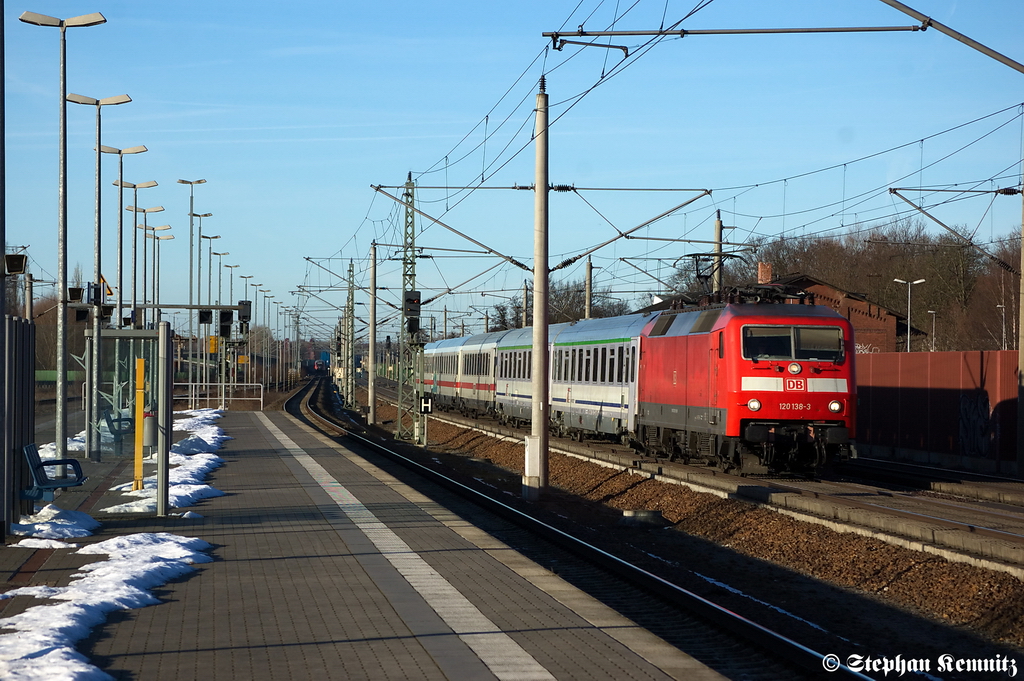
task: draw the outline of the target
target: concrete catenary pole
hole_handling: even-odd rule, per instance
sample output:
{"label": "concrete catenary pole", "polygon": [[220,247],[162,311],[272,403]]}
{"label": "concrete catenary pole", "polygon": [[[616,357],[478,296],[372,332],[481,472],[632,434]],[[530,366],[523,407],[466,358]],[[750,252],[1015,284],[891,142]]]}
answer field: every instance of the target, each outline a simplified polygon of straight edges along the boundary
{"label": "concrete catenary pole", "polygon": [[585,319],[592,319],[592,306],[593,288],[592,284],[593,280],[593,271],[592,260],[589,255],[586,262],[585,277]]}
{"label": "concrete catenary pole", "polygon": [[535,141],[535,212],[534,235],[534,279],[532,357],[531,368],[532,396],[531,435],[527,438],[525,468],[522,488],[523,498],[529,500],[539,500],[548,483],[548,294],[548,116],[548,100],[542,76],[537,97],[537,107]]}
{"label": "concrete catenary pole", "polygon": [[367,422],[370,426],[376,424],[376,288],[377,284],[376,259],[376,246],[374,242],[370,249],[370,278],[369,285],[370,289],[369,308],[368,346],[367,358],[368,362],[367,371],[368,405]]}
{"label": "concrete catenary pole", "polygon": [[721,292],[723,283],[722,256],[723,224],[721,218],[721,213],[718,209],[716,213],[714,239],[713,273],[712,278],[713,286],[712,290],[716,293]]}

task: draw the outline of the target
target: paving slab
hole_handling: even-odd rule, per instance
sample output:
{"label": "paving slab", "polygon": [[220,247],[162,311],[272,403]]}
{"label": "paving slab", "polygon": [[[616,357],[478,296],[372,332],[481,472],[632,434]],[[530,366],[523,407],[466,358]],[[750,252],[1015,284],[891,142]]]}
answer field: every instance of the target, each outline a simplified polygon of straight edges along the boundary
{"label": "paving slab", "polygon": [[[226,461],[207,481],[226,495],[201,501],[192,509],[203,518],[94,515],[104,523],[91,542],[134,532],[169,531],[210,541],[214,561],[156,590],[160,605],[115,613],[77,648],[95,664],[116,679],[280,679],[313,678],[392,679],[693,679],[721,677],[692,658],[560,580],[462,518],[338,444],[320,436],[283,412],[227,412],[219,424],[231,438],[218,453]],[[8,553],[25,549],[0,550],[0,569],[8,570],[8,587],[39,583],[66,583],[77,566],[93,558],[64,552],[39,553],[33,570],[24,571]],[[131,470],[112,461],[102,476],[89,471],[91,489],[80,489],[81,504],[99,509],[122,501],[106,486],[129,479]],[[15,610],[30,598],[4,600]]]}

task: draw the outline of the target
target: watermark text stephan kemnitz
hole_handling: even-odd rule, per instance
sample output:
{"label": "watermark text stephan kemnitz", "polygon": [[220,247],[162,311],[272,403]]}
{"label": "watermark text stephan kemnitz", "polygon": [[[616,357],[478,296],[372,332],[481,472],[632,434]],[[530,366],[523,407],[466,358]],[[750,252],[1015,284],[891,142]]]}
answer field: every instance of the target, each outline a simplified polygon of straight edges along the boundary
{"label": "watermark text stephan kemnitz", "polygon": [[[959,658],[949,654],[943,654],[934,659],[928,658],[909,658],[899,655],[892,657],[878,657],[867,655],[852,654],[846,658],[845,665],[852,671],[859,673],[880,673],[884,676],[901,676],[907,673],[927,672],[948,673],[996,672],[1004,674],[1008,677],[1016,677],[1018,672],[1017,661],[1012,658],[998,654],[988,658]],[[837,671],[844,663],[839,656],[834,654],[824,655],[822,663],[825,670],[829,672]]]}

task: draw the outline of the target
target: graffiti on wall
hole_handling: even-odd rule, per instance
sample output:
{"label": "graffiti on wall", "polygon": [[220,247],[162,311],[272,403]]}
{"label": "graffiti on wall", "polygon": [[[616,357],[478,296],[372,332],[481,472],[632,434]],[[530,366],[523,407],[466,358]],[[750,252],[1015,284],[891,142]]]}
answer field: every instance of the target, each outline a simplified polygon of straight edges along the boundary
{"label": "graffiti on wall", "polygon": [[969,457],[989,458],[990,444],[992,433],[991,412],[988,393],[984,390],[968,393],[962,393],[960,399],[959,440],[960,438],[961,455]]}

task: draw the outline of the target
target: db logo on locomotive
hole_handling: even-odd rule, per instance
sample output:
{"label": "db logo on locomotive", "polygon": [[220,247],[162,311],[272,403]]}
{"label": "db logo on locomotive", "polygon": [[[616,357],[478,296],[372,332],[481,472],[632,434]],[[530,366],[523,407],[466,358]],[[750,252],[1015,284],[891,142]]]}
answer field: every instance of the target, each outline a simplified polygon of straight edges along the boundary
{"label": "db logo on locomotive", "polygon": [[784,381],[784,387],[785,391],[795,391],[806,392],[807,388],[806,379],[802,378],[786,378]]}

